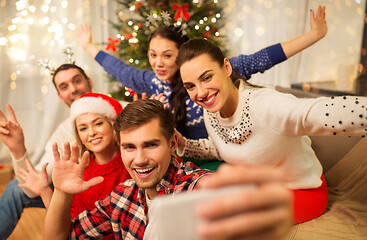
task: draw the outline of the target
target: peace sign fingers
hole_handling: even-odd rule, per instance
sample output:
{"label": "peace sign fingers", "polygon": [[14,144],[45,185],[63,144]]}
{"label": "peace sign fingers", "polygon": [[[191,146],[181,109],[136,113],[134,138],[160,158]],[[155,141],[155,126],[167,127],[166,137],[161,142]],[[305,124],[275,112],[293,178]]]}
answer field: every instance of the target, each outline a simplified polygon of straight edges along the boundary
{"label": "peace sign fingers", "polygon": [[10,119],[10,121],[17,125],[19,125],[18,121],[17,120],[16,116],[13,109],[12,109],[11,105],[7,104],[6,103],[6,107],[9,113]]}

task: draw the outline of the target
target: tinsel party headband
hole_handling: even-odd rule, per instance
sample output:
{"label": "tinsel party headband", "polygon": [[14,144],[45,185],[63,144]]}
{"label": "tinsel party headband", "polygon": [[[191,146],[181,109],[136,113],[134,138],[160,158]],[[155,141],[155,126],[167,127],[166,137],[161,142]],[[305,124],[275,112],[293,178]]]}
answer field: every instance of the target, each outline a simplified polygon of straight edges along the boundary
{"label": "tinsel party headband", "polygon": [[[41,66],[41,70],[43,71],[47,71],[52,75],[53,75],[56,69],[51,65],[48,58],[44,58],[39,60],[39,65]],[[75,60],[72,57],[73,53],[71,47],[66,47],[68,48],[65,48],[63,53],[66,55],[66,64],[75,64]]]}
{"label": "tinsel party headband", "polygon": [[[148,15],[147,20],[145,24],[146,28],[145,35],[149,35],[154,32],[157,28],[164,26],[169,26],[172,24],[172,20],[169,13],[166,11],[162,11],[159,13],[152,13]],[[188,26],[187,23],[179,24],[177,23],[179,22],[174,22],[173,25],[178,28],[180,29],[182,35],[186,35],[187,33],[186,28],[187,30]],[[175,19],[176,21],[176,17],[175,15]],[[177,19],[178,20],[181,18]]]}

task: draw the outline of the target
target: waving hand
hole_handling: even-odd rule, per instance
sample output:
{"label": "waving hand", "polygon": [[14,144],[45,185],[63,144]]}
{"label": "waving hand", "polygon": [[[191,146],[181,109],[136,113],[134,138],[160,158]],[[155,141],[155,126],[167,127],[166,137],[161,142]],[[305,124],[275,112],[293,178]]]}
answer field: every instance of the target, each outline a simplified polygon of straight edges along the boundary
{"label": "waving hand", "polygon": [[63,159],[60,158],[60,154],[56,143],[53,143],[53,151],[55,163],[53,171],[52,176],[53,183],[55,188],[63,192],[70,194],[74,194],[82,192],[88,189],[93,186],[103,182],[103,177],[97,177],[93,178],[88,181],[84,181],[83,171],[89,162],[89,152],[84,152],[79,164],[78,160],[79,156],[79,150],[77,145],[73,144],[71,148],[69,143],[64,143],[64,155]]}

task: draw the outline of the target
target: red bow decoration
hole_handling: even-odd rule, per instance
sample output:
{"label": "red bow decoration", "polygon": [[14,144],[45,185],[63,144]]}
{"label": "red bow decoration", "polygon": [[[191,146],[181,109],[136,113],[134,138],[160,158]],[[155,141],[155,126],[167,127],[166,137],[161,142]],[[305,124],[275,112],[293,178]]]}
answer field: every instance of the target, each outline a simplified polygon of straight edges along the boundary
{"label": "red bow decoration", "polygon": [[132,38],[132,34],[128,33],[126,34],[124,35],[126,36],[124,36],[126,40],[128,40]]}
{"label": "red bow decoration", "polygon": [[144,5],[140,2],[136,1],[135,4],[135,9],[138,10]]}
{"label": "red bow decoration", "polygon": [[115,39],[113,39],[110,37],[109,36],[108,40],[110,43],[106,46],[106,50],[112,49],[111,50],[114,52],[116,52],[116,44],[117,46],[120,42],[120,39],[119,38]]}
{"label": "red bow decoration", "polygon": [[129,88],[128,87],[127,91],[129,94],[129,96],[132,96],[137,94],[133,89]]}
{"label": "red bow decoration", "polygon": [[172,7],[173,10],[177,10],[175,14],[174,19],[176,21],[181,18],[186,19],[184,20],[188,21],[191,15],[190,14],[190,13],[186,11],[190,8],[189,7],[188,3],[186,3],[181,6],[180,6],[175,3],[174,3]]}

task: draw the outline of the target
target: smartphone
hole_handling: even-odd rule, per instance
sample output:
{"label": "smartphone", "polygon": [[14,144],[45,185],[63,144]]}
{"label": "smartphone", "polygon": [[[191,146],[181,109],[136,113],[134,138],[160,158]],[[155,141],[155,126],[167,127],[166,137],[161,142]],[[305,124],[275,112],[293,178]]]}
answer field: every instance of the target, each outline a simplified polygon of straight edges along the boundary
{"label": "smartphone", "polygon": [[253,185],[236,185],[238,186],[233,186],[214,189],[201,189],[191,192],[182,192],[182,193],[160,196],[154,199],[149,207],[148,217],[149,221],[148,228],[149,228],[149,224],[153,224],[150,227],[155,229],[154,230],[155,239],[164,240],[188,240],[186,239],[195,240],[200,240],[196,233],[196,228],[200,222],[195,213],[196,205],[203,202],[217,198],[228,196],[237,192],[253,188]]}

